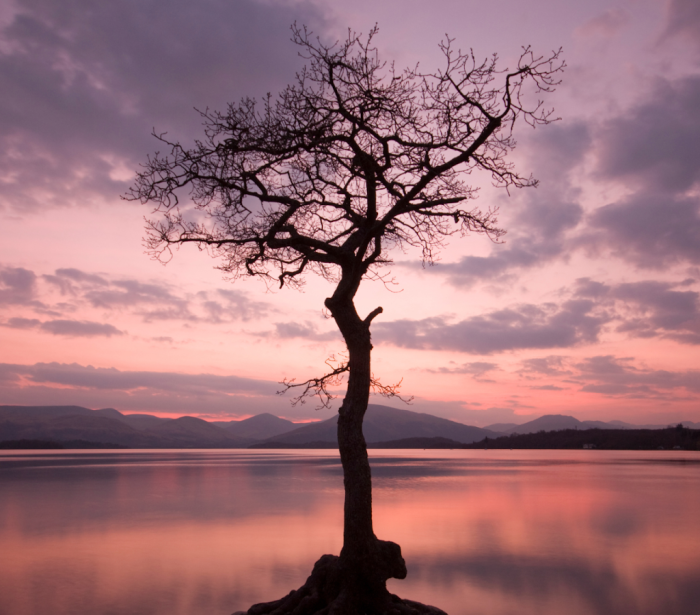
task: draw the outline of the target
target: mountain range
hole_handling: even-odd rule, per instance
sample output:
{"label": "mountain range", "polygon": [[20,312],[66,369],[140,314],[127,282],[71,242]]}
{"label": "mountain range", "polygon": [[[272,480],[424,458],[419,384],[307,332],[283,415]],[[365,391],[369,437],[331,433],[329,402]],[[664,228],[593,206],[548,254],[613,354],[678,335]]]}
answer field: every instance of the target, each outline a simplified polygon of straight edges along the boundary
{"label": "mountain range", "polygon": [[[240,448],[337,447],[337,415],[321,422],[298,424],[266,413],[238,421],[209,421],[189,416],[171,419],[145,414],[124,414],[112,408],[93,410],[77,406],[0,406],[0,442],[27,440],[70,443],[76,442],[114,445],[133,448]],[[639,426],[621,422],[581,421],[566,415],[547,415],[521,425],[509,424],[495,424],[482,429],[423,413],[370,404],[364,420],[363,431],[368,445],[402,440],[408,442],[412,439],[441,439],[466,444],[509,434],[522,434],[567,429],[659,429],[667,425],[649,425]],[[700,424],[685,421],[684,426],[698,429]]]}
{"label": "mountain range", "polygon": [[[503,423],[490,425],[484,428],[498,432],[502,435],[535,433],[541,431],[556,431],[568,429],[577,429],[581,430],[594,429],[664,429],[670,425],[664,424],[646,424],[638,425],[616,420],[607,422],[601,421],[581,421],[571,416],[555,414],[557,415],[546,415],[522,424]],[[687,421],[681,423],[686,427],[696,429],[700,428],[700,423]]]}

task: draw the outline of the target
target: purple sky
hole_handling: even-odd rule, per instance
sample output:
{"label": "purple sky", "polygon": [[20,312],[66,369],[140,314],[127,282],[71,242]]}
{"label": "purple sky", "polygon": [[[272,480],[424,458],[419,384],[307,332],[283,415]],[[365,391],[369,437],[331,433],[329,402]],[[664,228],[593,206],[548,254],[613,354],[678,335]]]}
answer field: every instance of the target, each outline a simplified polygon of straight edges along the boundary
{"label": "purple sky", "polygon": [[561,87],[547,99],[562,121],[534,130],[521,126],[513,161],[521,172],[540,178],[540,187],[507,194],[491,187],[485,177],[469,178],[482,189],[478,205],[500,207],[500,224],[509,230],[502,245],[477,237],[456,239],[442,251],[438,265],[423,269],[419,253],[396,254],[390,270],[395,287],[367,281],[357,302],[364,313],[381,304],[385,311],[374,323],[374,370],[386,383],[403,379],[403,393],[417,397],[411,408],[468,423],[522,422],[546,413],[571,414],[579,418],[664,423],[700,419],[700,4],[695,0],[645,0],[570,2],[551,0],[499,0],[487,3],[361,0],[351,3],[281,0],[112,0],[0,0],[0,404],[77,404],[132,412],[236,418],[267,411],[299,421],[327,417],[311,403],[295,407],[275,393],[282,378],[317,376],[343,343],[320,309],[331,288],[324,280],[309,278],[304,291],[269,291],[255,279],[227,283],[208,254],[183,248],[166,267],[145,256],[142,241],[148,207],[121,201],[140,163],[157,148],[151,129],[187,143],[199,135],[200,119],[194,109],[224,108],[227,102],[279,92],[301,66],[288,26],[305,23],[326,42],[379,24],[378,47],[383,57],[402,66],[440,67],[438,42],[447,34],[482,58],[497,51],[505,68],[526,44],[543,54],[562,46],[568,66]]}

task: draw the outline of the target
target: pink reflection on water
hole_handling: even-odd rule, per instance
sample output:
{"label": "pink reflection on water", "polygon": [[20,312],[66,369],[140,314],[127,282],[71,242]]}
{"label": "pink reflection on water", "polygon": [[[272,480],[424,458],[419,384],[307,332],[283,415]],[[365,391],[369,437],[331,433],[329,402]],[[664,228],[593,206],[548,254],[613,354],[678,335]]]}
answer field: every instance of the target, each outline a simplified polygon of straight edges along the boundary
{"label": "pink reflection on water", "polygon": [[[342,480],[336,452],[161,451],[149,453],[132,451],[121,453],[0,455],[0,612],[15,615],[73,614],[162,615],[226,614],[259,601],[277,598],[300,585],[321,553],[338,553],[342,542]],[[442,607],[451,615],[552,614],[611,615],[672,613],[686,615],[696,614],[700,588],[700,458],[697,454],[516,451],[372,451],[376,534],[401,543],[409,568],[408,580],[391,582],[392,592]]]}

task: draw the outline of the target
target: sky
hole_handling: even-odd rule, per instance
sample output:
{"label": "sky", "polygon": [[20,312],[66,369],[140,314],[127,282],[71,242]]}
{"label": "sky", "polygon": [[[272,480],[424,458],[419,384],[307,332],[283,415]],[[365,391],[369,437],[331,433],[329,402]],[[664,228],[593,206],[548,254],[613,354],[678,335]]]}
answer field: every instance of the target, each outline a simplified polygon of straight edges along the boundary
{"label": "sky", "polygon": [[526,44],[542,55],[562,47],[567,66],[561,86],[545,100],[560,120],[547,126],[517,128],[518,146],[510,158],[520,172],[540,179],[539,187],[505,192],[482,177],[469,178],[480,190],[479,207],[499,207],[499,224],[508,231],[501,244],[480,236],[452,239],[432,266],[424,266],[418,253],[398,252],[385,272],[394,284],[365,281],[356,301],[361,314],[381,305],[385,312],[373,322],[373,372],[386,384],[402,381],[402,394],[415,397],[411,405],[375,397],[371,400],[471,424],[522,423],[545,414],[567,414],[582,419],[665,424],[700,418],[700,4],[695,0],[639,0],[572,2],[537,0],[452,1],[362,0],[346,3],[323,0],[111,0],[0,0],[0,404],[110,406],[124,412],[228,420],[269,412],[296,421],[323,420],[334,413],[278,395],[283,378],[305,379],[323,373],[326,358],[343,350],[343,342],[322,307],[332,288],[324,279],[308,277],[303,291],[269,289],[258,279],[226,280],[210,255],[195,248],[179,250],[167,265],[152,260],[142,245],[150,207],[122,200],[142,162],[158,148],[152,130],[189,144],[202,132],[198,109],[225,109],[226,103],[278,93],[304,64],[290,40],[290,24],[305,24],[325,42],[380,26],[375,43],[382,58],[402,67],[440,68],[439,42],[447,35],[480,58],[498,53],[502,67],[512,66]]}

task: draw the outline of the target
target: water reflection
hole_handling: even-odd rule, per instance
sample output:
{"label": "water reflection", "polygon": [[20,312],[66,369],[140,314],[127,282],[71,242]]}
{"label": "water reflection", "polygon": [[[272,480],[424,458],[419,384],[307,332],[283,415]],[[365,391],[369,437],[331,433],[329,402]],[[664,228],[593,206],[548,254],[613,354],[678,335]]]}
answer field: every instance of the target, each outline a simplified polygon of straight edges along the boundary
{"label": "water reflection", "polygon": [[[16,615],[85,615],[167,615],[226,614],[261,600],[276,598],[304,582],[319,554],[339,552],[342,533],[342,477],[336,451],[122,451],[118,452],[25,452],[0,455],[0,612]],[[607,615],[695,614],[700,597],[700,455],[685,452],[605,453],[598,451],[372,451],[377,534],[401,544],[410,569],[408,579],[391,583],[393,592],[441,607],[452,615],[558,614]]]}

